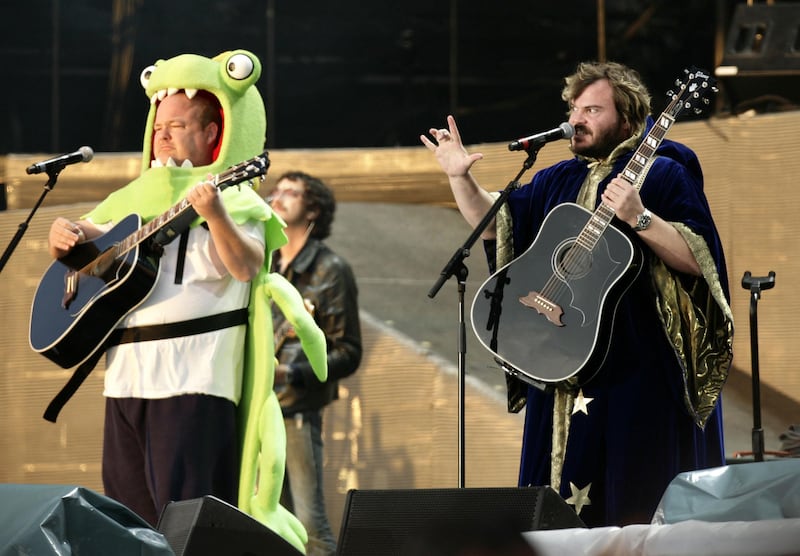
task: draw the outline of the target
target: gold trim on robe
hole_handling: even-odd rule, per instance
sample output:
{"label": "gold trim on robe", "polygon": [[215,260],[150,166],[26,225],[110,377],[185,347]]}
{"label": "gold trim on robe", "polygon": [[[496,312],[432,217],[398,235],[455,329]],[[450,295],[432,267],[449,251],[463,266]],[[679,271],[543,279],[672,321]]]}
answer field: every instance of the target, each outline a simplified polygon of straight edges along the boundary
{"label": "gold trim on robe", "polygon": [[716,404],[727,377],[733,355],[733,315],[723,291],[715,263],[704,239],[682,223],[670,222],[685,239],[702,271],[702,277],[694,277],[672,271],[658,257],[653,257],[651,272],[660,319],[683,371],[684,401],[687,409],[699,427],[703,428]]}

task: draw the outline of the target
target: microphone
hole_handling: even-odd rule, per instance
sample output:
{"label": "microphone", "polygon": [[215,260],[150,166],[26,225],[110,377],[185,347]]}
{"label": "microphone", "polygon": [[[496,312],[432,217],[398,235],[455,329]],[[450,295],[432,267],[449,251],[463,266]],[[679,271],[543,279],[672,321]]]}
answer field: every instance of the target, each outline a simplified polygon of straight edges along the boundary
{"label": "microphone", "polygon": [[82,146],[77,151],[37,163],[30,166],[26,169],[27,174],[38,174],[44,172],[48,172],[52,170],[60,170],[69,165],[80,162],[89,162],[93,157],[94,152],[89,146]]}
{"label": "microphone", "polygon": [[569,122],[563,122],[556,128],[513,141],[508,146],[509,151],[526,150],[533,146],[540,146],[552,141],[571,138],[575,132],[574,128]]}

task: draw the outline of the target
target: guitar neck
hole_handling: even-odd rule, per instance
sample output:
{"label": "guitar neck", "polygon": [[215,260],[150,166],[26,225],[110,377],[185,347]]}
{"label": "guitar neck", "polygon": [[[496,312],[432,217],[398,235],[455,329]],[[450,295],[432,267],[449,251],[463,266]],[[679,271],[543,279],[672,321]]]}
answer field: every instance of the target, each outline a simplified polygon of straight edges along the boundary
{"label": "guitar neck", "polygon": [[[676,120],[671,113],[679,99],[675,99],[659,117],[645,137],[641,142],[629,161],[621,172],[621,177],[627,181],[638,190],[642,185],[650,163],[668,131]],[[588,250],[592,250],[615,216],[615,210],[602,202],[597,208],[577,238],[576,243]]]}
{"label": "guitar neck", "polygon": [[135,232],[127,237],[119,244],[118,249],[120,253],[125,253],[132,249],[154,235],[160,230],[186,212],[191,208],[191,204],[185,199],[174,205],[168,210],[145,224]]}
{"label": "guitar neck", "polygon": [[[128,236],[117,245],[117,256],[127,253],[141,243],[154,235],[169,224],[192,209],[191,204],[185,198],[145,224],[135,232]],[[232,167],[216,175],[210,182],[220,191],[252,178],[262,176],[266,173],[270,163],[266,151],[260,156]]]}
{"label": "guitar neck", "polygon": [[622,177],[638,190],[641,186],[644,179],[644,173],[650,161],[654,156],[657,149],[662,142],[668,131],[676,120],[665,112],[659,118],[654,124],[650,131],[641,143],[621,173]]}

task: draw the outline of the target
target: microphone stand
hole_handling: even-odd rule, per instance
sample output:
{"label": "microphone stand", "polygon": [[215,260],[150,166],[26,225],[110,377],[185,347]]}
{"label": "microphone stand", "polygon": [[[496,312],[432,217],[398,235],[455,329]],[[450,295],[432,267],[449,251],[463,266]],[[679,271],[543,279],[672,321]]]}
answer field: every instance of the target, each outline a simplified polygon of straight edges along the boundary
{"label": "microphone stand", "polygon": [[59,166],[47,171],[48,179],[44,186],[43,191],[38,200],[30,212],[26,220],[19,225],[16,233],[10,242],[0,259],[0,271],[1,273],[11,255],[21,240],[27,230],[28,226],[34,215],[46,196],[54,187],[63,166]]}
{"label": "microphone stand", "polygon": [[483,232],[489,225],[512,192],[520,187],[519,180],[524,173],[532,167],[543,144],[532,145],[526,150],[527,156],[521,169],[505,188],[466,240],[462,246],[458,248],[442,270],[438,279],[428,293],[428,298],[434,298],[444,283],[453,276],[457,276],[458,290],[458,357],[457,361],[458,377],[458,487],[462,489],[465,485],[465,415],[466,331],[464,308],[464,295],[468,270],[464,263],[464,259],[469,256],[471,248]]}
{"label": "microphone stand", "polygon": [[749,290],[751,295],[750,310],[751,351],[752,381],[753,425],[751,436],[751,445],[755,462],[763,462],[765,450],[764,439],[764,433],[761,422],[759,362],[758,339],[757,310],[757,303],[761,296],[762,291],[774,287],[776,273],[770,270],[767,277],[753,277],[750,271],[745,271],[742,280],[742,287]]}

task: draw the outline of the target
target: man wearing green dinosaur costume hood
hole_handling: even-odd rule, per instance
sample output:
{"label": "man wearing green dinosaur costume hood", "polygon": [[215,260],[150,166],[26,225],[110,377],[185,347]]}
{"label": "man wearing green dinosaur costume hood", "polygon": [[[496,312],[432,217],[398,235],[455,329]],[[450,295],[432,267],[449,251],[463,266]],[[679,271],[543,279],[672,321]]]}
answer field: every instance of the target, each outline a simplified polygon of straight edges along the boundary
{"label": "man wearing green dinosaur costume hood", "polygon": [[157,62],[142,73],[141,82],[151,102],[144,137],[141,176],[114,193],[76,223],[60,217],[52,225],[48,239],[52,256],[62,258],[78,243],[112,233],[117,222],[136,212],[144,223],[157,223],[183,202],[198,215],[186,231],[176,227],[176,235],[157,236],[164,250],[154,249],[155,282],[147,297],[117,323],[127,340],[108,347],[105,380],[106,411],[103,469],[105,491],[154,525],[166,502],[212,495],[239,506],[303,552],[307,536],[300,522],[279,504],[285,462],[285,433],[281,411],[273,393],[274,363],[270,301],[274,301],[293,323],[320,381],[327,377],[325,340],[296,291],[281,276],[268,273],[272,252],[286,242],[282,222],[249,184],[218,188],[216,175],[262,152],[266,129],[265,106],[255,86],[262,70],[259,60],[249,51],[235,50],[210,58],[188,54]]}

